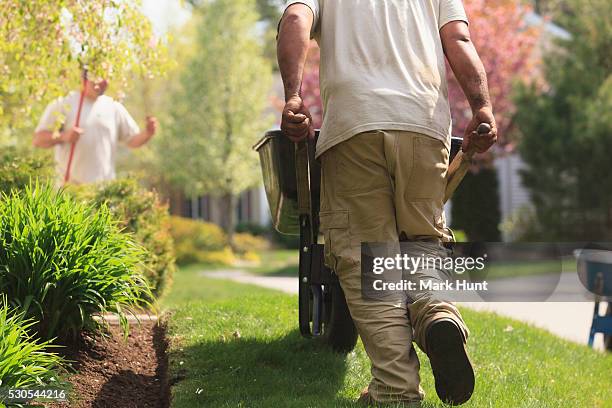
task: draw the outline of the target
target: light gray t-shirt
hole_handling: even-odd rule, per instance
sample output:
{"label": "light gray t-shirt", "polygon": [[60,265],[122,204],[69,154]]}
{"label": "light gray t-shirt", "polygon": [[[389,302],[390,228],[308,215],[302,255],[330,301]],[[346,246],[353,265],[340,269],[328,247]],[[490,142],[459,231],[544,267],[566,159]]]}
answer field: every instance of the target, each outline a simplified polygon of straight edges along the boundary
{"label": "light gray t-shirt", "polygon": [[[80,120],[80,126],[84,131],[76,145],[70,175],[70,183],[89,183],[110,180],[115,178],[115,161],[118,142],[127,143],[140,132],[139,127],[123,105],[107,96],[101,95],[94,101],[84,98]],[[66,96],[57,99],[48,105],[38,124],[36,131],[48,130],[53,131],[62,127],[67,130],[74,126],[80,97],[80,92],[73,91]],[[55,145],[55,156],[57,176],[62,182],[65,173],[70,153],[71,145],[67,143]]]}
{"label": "light gray t-shirt", "polygon": [[445,59],[439,33],[440,28],[454,20],[468,21],[461,0],[290,0],[286,4],[302,3],[310,7],[314,15],[312,37],[318,41],[321,51],[320,83],[324,114],[320,138],[317,145],[317,157],[333,146],[359,133],[375,130],[405,130],[428,135],[450,145],[451,120],[446,79]]}

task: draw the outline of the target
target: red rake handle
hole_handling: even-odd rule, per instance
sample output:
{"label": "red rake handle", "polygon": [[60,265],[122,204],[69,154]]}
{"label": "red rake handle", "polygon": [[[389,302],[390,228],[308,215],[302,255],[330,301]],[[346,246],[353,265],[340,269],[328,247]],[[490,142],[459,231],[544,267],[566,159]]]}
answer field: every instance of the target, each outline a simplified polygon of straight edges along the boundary
{"label": "red rake handle", "polygon": [[[74,127],[79,127],[82,109],[87,81],[87,74],[84,69],[83,76],[82,85],[82,89],[80,95],[76,118],[75,122]],[[71,145],[69,157],[66,170],[64,177],[64,184],[69,183],[72,164],[75,150],[76,142],[72,142]]]}

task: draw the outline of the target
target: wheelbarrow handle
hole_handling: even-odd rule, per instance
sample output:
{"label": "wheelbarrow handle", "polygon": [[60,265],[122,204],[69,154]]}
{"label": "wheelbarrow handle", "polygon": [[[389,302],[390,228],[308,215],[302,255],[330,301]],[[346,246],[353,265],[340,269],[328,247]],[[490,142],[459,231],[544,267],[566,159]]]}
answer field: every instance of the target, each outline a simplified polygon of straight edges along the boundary
{"label": "wheelbarrow handle", "polygon": [[[455,191],[465,176],[469,168],[473,155],[477,152],[473,146],[465,152],[460,150],[450,164],[447,173],[447,183],[444,196],[444,204],[448,201]],[[480,135],[488,134],[491,130],[491,126],[486,123],[480,123],[476,132]]]}

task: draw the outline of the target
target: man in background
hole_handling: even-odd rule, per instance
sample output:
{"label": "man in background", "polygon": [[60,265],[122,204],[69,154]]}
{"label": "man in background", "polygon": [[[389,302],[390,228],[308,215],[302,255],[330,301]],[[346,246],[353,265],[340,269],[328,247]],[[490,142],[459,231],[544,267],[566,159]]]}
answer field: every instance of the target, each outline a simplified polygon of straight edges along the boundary
{"label": "man in background", "polygon": [[[322,166],[320,226],[325,238],[325,262],[338,275],[351,314],[372,364],[372,379],[359,401],[367,403],[397,403],[418,406],[424,395],[420,383],[418,358],[412,343],[416,343],[429,356],[439,397],[447,403],[462,404],[470,398],[474,388],[474,372],[465,348],[468,330],[457,308],[427,291],[414,295],[409,293],[400,301],[365,299],[361,286],[361,242],[410,242],[430,256],[444,256],[442,243],[454,239],[445,224],[443,202],[450,147],[451,119],[446,80],[445,55],[471,106],[473,118],[465,132],[464,148],[484,152],[496,142],[497,132],[484,67],[471,41],[467,18],[461,0],[290,0],[279,25],[278,60],[284,84],[286,103],[282,116],[281,127],[287,137],[296,142],[314,135],[311,116],[300,95],[302,76],[310,39],[316,39],[321,49],[320,83],[324,109],[323,123],[316,150]],[[489,123],[492,132],[478,136],[475,131],[480,123]]]}
{"label": "man in background", "polygon": [[75,144],[74,154],[71,166],[69,182],[77,184],[111,180],[115,178],[115,165],[117,146],[121,143],[131,148],[137,148],[147,143],[157,131],[157,121],[155,117],[147,117],[145,127],[142,131],[123,105],[104,94],[109,84],[105,79],[86,80],[84,95],[79,127],[74,126],[80,98],[80,91],[72,91],[67,96],[58,98],[48,105],[35,131],[33,145],[40,148],[55,148],[56,171],[59,179],[63,180],[69,161],[71,145]]}

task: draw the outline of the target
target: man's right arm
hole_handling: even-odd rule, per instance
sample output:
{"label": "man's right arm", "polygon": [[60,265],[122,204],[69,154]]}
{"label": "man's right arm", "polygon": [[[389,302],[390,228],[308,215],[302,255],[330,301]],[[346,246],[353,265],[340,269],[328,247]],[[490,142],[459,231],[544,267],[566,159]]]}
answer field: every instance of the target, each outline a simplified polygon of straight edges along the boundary
{"label": "man's right arm", "polygon": [[56,145],[64,143],[72,143],[77,141],[83,132],[81,128],[76,127],[65,130],[52,130],[60,127],[60,117],[65,116],[65,98],[58,98],[47,106],[35,131],[32,143],[34,147],[45,148],[50,148]]}
{"label": "man's right arm", "polygon": [[[445,54],[454,73],[461,86],[473,112],[473,118],[466,129],[464,139],[464,150],[473,143],[477,152],[483,152],[489,149],[497,140],[497,128],[489,93],[486,71],[471,39],[467,23],[463,21],[452,21],[441,28],[440,34]],[[491,125],[492,131],[486,135],[476,135],[476,129],[481,122]]]}
{"label": "man's right arm", "polygon": [[300,91],[304,68],[310,42],[310,34],[314,20],[313,12],[306,4],[296,3],[287,8],[279,25],[277,52],[278,63],[284,86],[286,103],[282,113],[281,129],[290,139],[297,142],[308,136],[313,137],[314,133],[310,112],[303,102],[299,93]]}
{"label": "man's right arm", "polygon": [[41,148],[50,148],[56,145],[66,143],[72,143],[78,141],[79,138],[83,131],[81,128],[75,128],[77,127],[62,132],[58,131],[42,130],[35,132],[33,142],[33,146]]}

